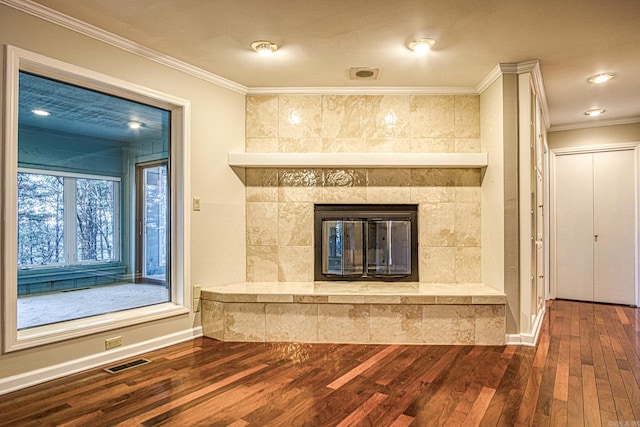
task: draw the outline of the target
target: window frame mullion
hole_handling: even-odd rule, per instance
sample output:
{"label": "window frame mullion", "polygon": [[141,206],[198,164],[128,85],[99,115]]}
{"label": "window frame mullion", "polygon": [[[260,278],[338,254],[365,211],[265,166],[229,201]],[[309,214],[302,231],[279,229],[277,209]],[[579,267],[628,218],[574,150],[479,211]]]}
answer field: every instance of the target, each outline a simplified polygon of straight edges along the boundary
{"label": "window frame mullion", "polygon": [[76,188],[76,179],[71,177],[64,177],[63,197],[64,203],[64,245],[65,261],[66,265],[73,265],[77,264],[77,222],[76,197],[77,193]]}

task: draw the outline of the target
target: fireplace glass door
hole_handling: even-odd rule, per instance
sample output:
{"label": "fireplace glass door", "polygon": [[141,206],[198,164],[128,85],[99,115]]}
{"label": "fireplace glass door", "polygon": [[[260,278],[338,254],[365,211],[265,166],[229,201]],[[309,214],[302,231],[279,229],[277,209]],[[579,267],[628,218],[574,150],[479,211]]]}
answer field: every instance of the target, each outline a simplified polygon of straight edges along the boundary
{"label": "fireplace glass door", "polygon": [[362,275],[364,271],[363,249],[364,245],[363,235],[364,221],[358,220],[328,220],[323,222],[323,239],[326,243],[323,247],[323,261],[322,266],[323,274],[328,275],[339,275],[343,276],[356,275]]}
{"label": "fireplace glass door", "polygon": [[369,275],[406,275],[411,274],[411,222],[407,220],[370,220],[368,223],[367,267]]}
{"label": "fireplace glass door", "polygon": [[315,280],[326,280],[417,281],[417,207],[412,205],[316,205],[315,222]]}

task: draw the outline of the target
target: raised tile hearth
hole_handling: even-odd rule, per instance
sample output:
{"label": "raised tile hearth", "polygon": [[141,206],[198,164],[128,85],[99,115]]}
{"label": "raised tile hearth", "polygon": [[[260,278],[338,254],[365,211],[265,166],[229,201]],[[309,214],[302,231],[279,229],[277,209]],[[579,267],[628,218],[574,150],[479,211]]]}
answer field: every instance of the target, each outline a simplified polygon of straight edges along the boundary
{"label": "raised tile hearth", "polygon": [[203,287],[201,295],[202,324],[205,336],[225,341],[367,343],[376,344],[433,344],[504,345],[506,295],[487,286],[475,283],[438,284],[424,283],[314,282],[241,282],[225,285]]}

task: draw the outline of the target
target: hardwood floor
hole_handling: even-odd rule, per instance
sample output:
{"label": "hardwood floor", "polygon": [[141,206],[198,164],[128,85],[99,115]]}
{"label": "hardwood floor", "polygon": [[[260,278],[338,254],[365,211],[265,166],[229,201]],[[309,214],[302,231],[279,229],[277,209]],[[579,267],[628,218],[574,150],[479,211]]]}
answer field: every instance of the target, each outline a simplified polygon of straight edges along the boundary
{"label": "hardwood floor", "polygon": [[405,426],[450,425],[454,426],[537,425],[572,426],[592,425],[617,426],[640,426],[640,310],[628,307],[562,301],[554,301],[549,307],[537,347],[506,346],[502,347],[308,344],[224,343],[204,338],[146,354],[152,363],[113,375],[98,369],[71,376],[0,397],[0,425],[33,426],[169,425],[174,426]]}

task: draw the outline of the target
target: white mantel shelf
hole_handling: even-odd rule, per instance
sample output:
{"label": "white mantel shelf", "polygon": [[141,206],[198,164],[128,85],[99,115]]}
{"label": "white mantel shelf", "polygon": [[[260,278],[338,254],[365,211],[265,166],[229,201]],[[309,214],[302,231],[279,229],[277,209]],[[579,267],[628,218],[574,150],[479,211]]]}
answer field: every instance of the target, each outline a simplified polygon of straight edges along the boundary
{"label": "white mantel shelf", "polygon": [[228,153],[228,162],[230,167],[275,168],[473,168],[477,169],[486,167],[488,163],[487,153]]}

